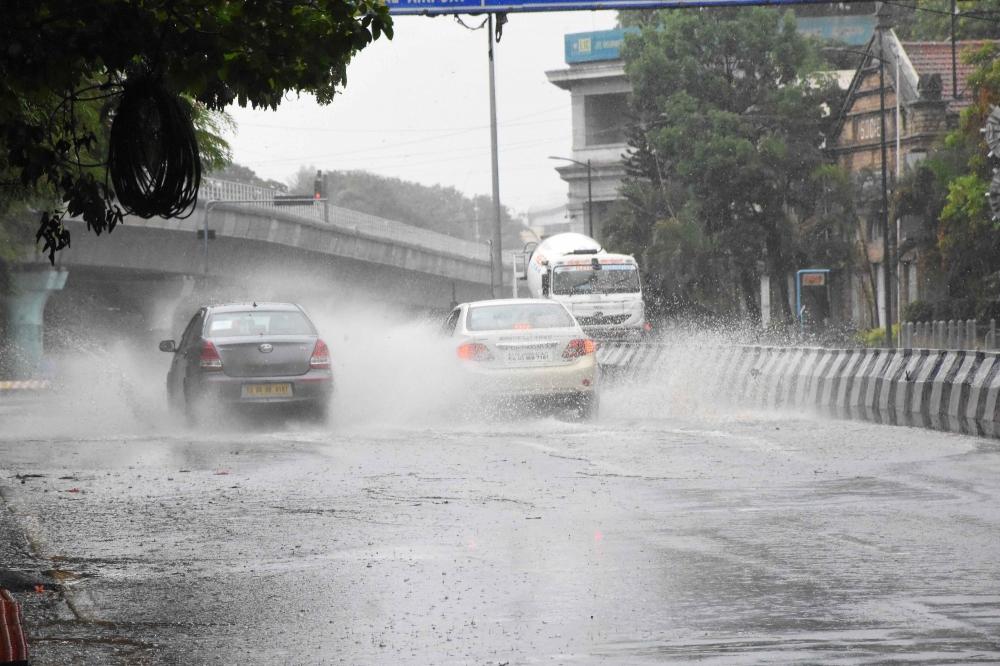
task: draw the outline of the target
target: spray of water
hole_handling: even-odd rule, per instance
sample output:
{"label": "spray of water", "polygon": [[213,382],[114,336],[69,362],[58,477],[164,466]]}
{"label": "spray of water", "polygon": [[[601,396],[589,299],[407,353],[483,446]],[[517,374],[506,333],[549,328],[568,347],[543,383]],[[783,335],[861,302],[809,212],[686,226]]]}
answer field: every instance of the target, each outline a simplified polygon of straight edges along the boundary
{"label": "spray of water", "polygon": [[[321,431],[383,427],[431,427],[484,422],[484,416],[469,400],[465,375],[456,360],[453,346],[440,334],[441,316],[429,317],[363,297],[330,290],[320,295],[308,293],[300,300],[329,346],[336,386],[329,424],[309,423],[272,412],[260,419],[218,412],[197,427],[199,431],[251,430],[280,432],[290,429]],[[296,286],[272,280],[251,296],[233,293],[194,294],[178,308],[172,332],[157,336],[109,321],[87,320],[86,305],[62,319],[86,321],[86,325],[67,327],[52,354],[56,388],[48,396],[19,404],[0,405],[0,437],[24,439],[134,436],[189,436],[193,432],[183,416],[169,407],[165,387],[171,356],[156,350],[156,337],[179,337],[183,326],[201,303],[252,300],[295,300]],[[626,422],[653,419],[730,419],[740,409],[720,398],[717,363],[720,351],[734,344],[753,341],[754,331],[733,326],[726,332],[707,332],[703,327],[677,325],[661,332],[653,342],[663,347],[653,363],[630,381],[604,383],[600,422],[580,427],[601,427],[613,421]],[[567,419],[550,419],[551,415],[519,410],[505,415],[508,420],[524,421],[542,416],[553,430],[578,427]]]}

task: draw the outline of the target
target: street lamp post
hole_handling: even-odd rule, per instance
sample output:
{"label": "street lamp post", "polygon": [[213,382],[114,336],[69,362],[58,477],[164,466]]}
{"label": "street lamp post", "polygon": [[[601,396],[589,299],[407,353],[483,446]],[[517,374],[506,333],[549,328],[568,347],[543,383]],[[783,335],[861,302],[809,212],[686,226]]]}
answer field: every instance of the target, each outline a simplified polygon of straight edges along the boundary
{"label": "street lamp post", "polygon": [[587,221],[588,235],[592,238],[594,237],[593,224],[593,209],[592,186],[592,166],[590,158],[585,163],[570,158],[555,156],[549,156],[549,159],[567,161],[587,168],[587,198],[588,202],[587,211]]}

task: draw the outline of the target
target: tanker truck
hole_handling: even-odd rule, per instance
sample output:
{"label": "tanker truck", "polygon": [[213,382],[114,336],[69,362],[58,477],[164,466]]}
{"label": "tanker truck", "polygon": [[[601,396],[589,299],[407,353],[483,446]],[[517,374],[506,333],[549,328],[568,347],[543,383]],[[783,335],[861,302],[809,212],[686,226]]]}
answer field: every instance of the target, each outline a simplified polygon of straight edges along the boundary
{"label": "tanker truck", "polygon": [[560,233],[525,247],[523,255],[523,271],[517,271],[531,297],[552,299],[562,302],[576,318],[587,333],[598,338],[638,336],[647,330],[638,266],[636,260],[630,255],[607,253],[595,239],[579,233]]}

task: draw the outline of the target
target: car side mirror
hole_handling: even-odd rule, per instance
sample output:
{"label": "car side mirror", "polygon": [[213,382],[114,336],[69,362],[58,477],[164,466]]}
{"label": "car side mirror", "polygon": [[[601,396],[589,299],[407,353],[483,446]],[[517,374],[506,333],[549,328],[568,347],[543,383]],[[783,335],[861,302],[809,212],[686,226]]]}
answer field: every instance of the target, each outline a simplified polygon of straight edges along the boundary
{"label": "car side mirror", "polygon": [[541,275],[541,291],[543,296],[548,296],[550,289],[550,275],[547,271]]}
{"label": "car side mirror", "polygon": [[177,351],[176,344],[174,340],[170,339],[171,340],[164,340],[159,342],[159,350],[163,352],[170,352],[172,353]]}

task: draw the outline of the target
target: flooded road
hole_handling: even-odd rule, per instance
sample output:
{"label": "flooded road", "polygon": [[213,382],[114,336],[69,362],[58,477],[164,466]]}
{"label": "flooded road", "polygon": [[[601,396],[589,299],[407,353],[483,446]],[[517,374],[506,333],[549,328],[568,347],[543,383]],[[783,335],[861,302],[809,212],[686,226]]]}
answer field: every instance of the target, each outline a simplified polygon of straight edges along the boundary
{"label": "flooded road", "polygon": [[996,441],[904,428],[737,410],[653,409],[658,396],[622,389],[606,395],[602,417],[595,425],[520,416],[486,423],[459,419],[414,423],[253,424],[204,432],[108,433],[91,437],[0,435],[0,481],[9,529],[19,530],[27,545],[19,567],[51,570],[65,592],[24,593],[34,664],[314,664],[749,663],[998,662],[1000,653],[1000,446]]}

